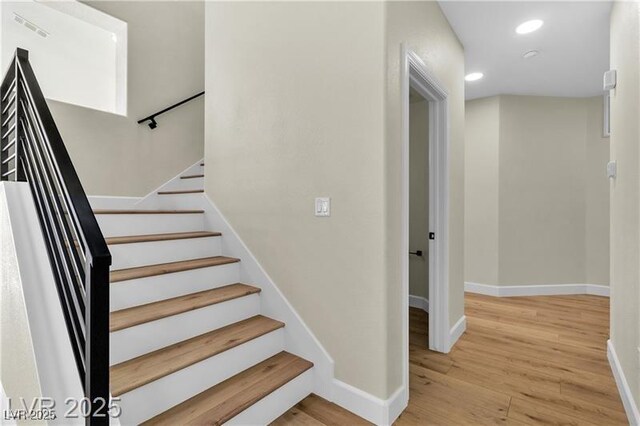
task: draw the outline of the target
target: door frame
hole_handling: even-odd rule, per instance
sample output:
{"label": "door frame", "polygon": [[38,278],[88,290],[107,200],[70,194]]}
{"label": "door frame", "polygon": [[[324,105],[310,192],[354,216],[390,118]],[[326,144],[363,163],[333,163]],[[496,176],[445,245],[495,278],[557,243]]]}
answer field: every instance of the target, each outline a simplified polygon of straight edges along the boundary
{"label": "door frame", "polygon": [[404,380],[408,390],[409,371],[408,365],[409,293],[409,113],[409,92],[411,87],[418,91],[429,103],[429,231],[435,233],[435,240],[429,240],[429,348],[435,351],[448,353],[451,345],[449,311],[449,181],[449,120],[448,93],[420,57],[404,44],[402,50],[402,223],[403,316]]}

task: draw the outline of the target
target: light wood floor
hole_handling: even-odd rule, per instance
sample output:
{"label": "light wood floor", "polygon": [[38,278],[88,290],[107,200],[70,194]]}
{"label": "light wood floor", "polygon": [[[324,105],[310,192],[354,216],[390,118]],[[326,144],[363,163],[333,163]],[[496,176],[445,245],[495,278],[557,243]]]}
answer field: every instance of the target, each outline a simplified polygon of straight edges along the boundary
{"label": "light wood floor", "polygon": [[[467,330],[449,355],[427,350],[427,314],[413,308],[410,313],[410,404],[395,424],[400,425],[438,424],[443,425],[493,425],[497,424],[518,425],[560,424],[565,425],[605,425],[628,424],[606,357],[606,345],[609,329],[609,299],[595,296],[554,296],[511,298],[496,298],[466,293],[465,298],[465,311],[467,318]],[[313,394],[277,420],[275,425],[349,425],[363,423],[360,419]]]}

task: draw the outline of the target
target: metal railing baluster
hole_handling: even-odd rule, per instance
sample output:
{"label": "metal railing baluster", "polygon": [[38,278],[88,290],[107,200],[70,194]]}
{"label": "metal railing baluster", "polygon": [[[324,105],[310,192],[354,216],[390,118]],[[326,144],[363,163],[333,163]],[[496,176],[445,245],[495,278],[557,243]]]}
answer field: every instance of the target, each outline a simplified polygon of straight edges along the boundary
{"label": "metal railing baluster", "polygon": [[79,374],[90,408],[86,423],[92,425],[108,425],[109,419],[107,411],[109,404],[109,274],[111,256],[82,186],[29,62],[27,50],[18,49],[7,73],[0,84],[0,178],[4,180],[27,181],[30,187],[44,239]]}

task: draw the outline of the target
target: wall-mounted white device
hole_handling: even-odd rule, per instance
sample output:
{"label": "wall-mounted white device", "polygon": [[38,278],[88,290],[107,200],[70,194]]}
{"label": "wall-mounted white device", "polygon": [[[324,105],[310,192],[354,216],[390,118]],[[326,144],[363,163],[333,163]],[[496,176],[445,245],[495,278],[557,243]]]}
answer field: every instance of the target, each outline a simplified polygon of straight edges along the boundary
{"label": "wall-mounted white device", "polygon": [[603,87],[605,91],[611,90],[615,88],[617,83],[617,71],[615,70],[609,70],[604,73],[603,83]]}
{"label": "wall-mounted white device", "polygon": [[320,217],[329,217],[331,213],[331,199],[327,197],[319,197],[315,199],[315,216]]}
{"label": "wall-mounted white device", "polygon": [[324,217],[331,216],[331,198],[325,197],[318,197],[320,198],[316,198],[316,216],[320,217]]}
{"label": "wall-mounted white device", "polygon": [[610,178],[616,178],[617,174],[617,165],[616,161],[609,161],[607,165],[607,177]]}

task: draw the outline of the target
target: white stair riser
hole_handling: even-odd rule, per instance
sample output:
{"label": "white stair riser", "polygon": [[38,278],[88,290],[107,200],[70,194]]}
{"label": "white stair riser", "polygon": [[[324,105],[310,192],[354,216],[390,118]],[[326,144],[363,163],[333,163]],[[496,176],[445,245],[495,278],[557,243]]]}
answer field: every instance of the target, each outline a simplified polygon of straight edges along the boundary
{"label": "white stair riser", "polygon": [[[122,426],[122,425],[119,418],[111,417],[109,417],[109,425],[112,426]],[[78,420],[82,421],[82,418],[78,418]],[[79,426],[81,424],[83,424],[79,422]],[[53,424],[55,424],[54,422]]]}
{"label": "white stair riser", "polygon": [[[204,189],[204,177],[200,177],[196,178],[182,179],[179,178],[172,181],[162,187],[162,191],[179,190],[187,190]],[[201,170],[190,173],[184,173],[185,176],[189,175],[193,175],[202,174]]]}
{"label": "white stair riser", "polygon": [[204,202],[203,193],[196,193],[194,194],[181,194],[159,195],[153,199],[149,200],[145,208],[174,210],[179,209],[201,209]]}
{"label": "white stair riser", "polygon": [[240,321],[259,314],[260,310],[260,303],[259,294],[253,294],[232,300],[150,322],[110,333],[110,364],[113,365],[179,342]]}
{"label": "white stair riser", "polygon": [[284,331],[280,329],[275,331],[200,362],[136,389],[121,396],[122,418],[122,424],[138,424],[221,382],[280,352],[283,348],[284,340]]}
{"label": "white stair riser", "polygon": [[140,197],[121,197],[99,196],[88,196],[89,201],[92,209],[108,209],[106,210],[115,209],[135,209],[137,204],[143,199]]}
{"label": "white stair riser", "polygon": [[240,425],[244,426],[253,425],[265,425],[269,424],[286,412],[292,407],[312,393],[314,385],[314,372],[312,368],[284,385],[275,391],[268,395],[225,423],[225,425]]}
{"label": "white stair riser", "polygon": [[98,214],[96,216],[104,237],[158,234],[164,233],[181,232],[202,231],[204,223],[203,214]]}
{"label": "white stair riser", "polygon": [[111,270],[115,270],[148,265],[194,259],[221,255],[221,244],[220,237],[208,237],[204,238],[197,238],[149,242],[110,245],[109,249],[112,255],[112,263]]}
{"label": "white stair riser", "polygon": [[110,287],[110,306],[113,311],[201,291],[239,282],[239,262],[230,264],[196,269],[186,271],[112,283]]}

